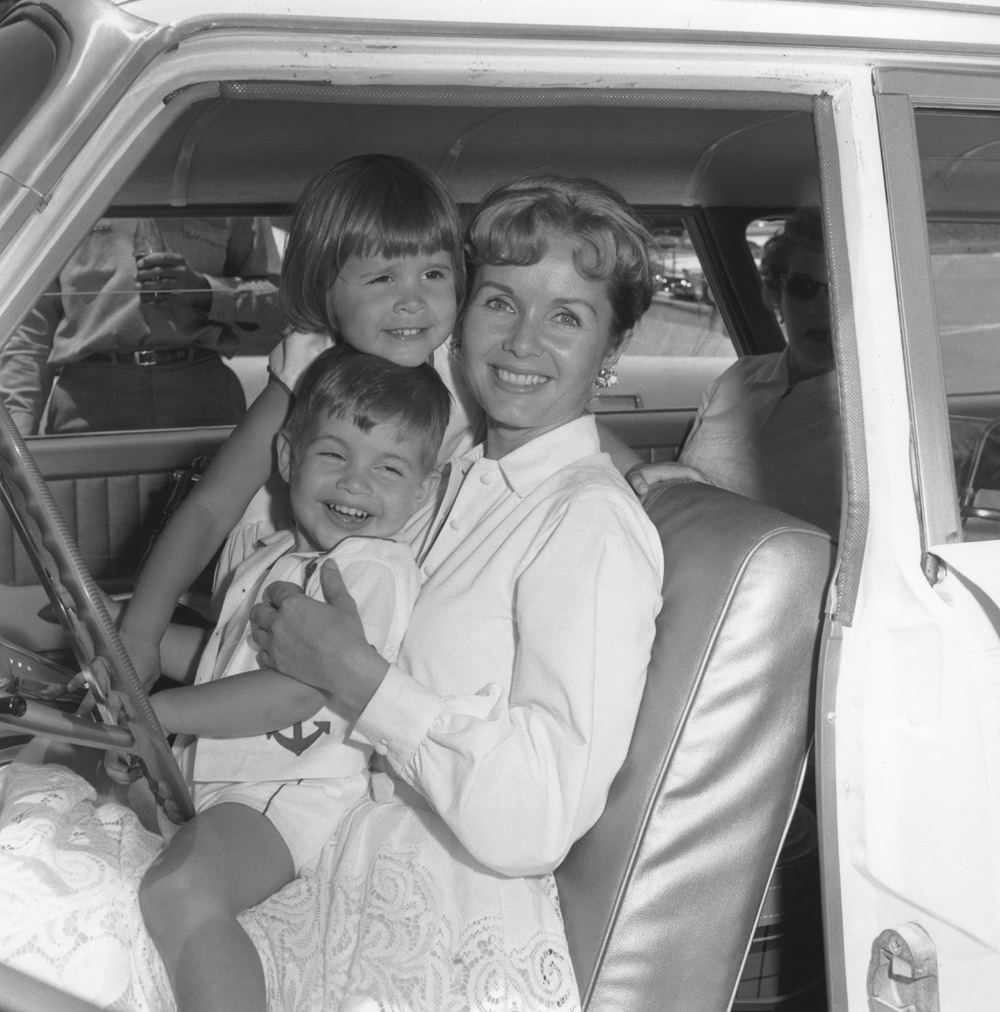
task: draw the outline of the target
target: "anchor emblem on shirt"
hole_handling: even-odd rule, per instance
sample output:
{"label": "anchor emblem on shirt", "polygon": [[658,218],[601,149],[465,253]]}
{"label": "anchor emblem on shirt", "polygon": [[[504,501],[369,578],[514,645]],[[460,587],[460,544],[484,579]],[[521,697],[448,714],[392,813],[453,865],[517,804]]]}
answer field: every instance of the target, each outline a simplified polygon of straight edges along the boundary
{"label": "anchor emblem on shirt", "polygon": [[278,731],[273,731],[266,734],[266,738],[272,738],[281,746],[299,756],[324,734],[330,734],[330,722],[324,721],[314,721],[315,731],[307,736],[303,736],[301,721],[293,725],[291,738]]}

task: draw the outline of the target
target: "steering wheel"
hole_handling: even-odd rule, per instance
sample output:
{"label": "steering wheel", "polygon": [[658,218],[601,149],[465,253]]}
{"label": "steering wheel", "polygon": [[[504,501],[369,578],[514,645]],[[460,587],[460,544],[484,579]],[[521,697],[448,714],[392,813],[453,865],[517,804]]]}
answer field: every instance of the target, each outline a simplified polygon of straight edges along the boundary
{"label": "steering wheel", "polygon": [[[3,698],[4,723],[90,745],[127,753],[137,760],[167,818],[174,822],[183,822],[195,814],[190,794],[143,687],[105,605],[104,600],[85,564],[49,489],[25,443],[5,407],[0,402],[0,497],[61,623],[69,637],[72,649],[90,690],[75,717],[53,711],[46,718],[41,705],[10,697]],[[123,728],[115,722],[107,692],[110,687],[122,705]],[[103,723],[92,720],[95,709]]]}

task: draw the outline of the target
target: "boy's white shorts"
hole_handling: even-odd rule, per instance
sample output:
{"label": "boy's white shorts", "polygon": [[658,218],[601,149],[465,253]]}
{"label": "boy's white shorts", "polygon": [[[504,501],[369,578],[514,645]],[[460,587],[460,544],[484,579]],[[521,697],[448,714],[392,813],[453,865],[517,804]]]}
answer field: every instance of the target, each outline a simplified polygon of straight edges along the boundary
{"label": "boy's white shorts", "polygon": [[262,813],[276,826],[291,854],[297,875],[305,868],[314,867],[325,844],[336,835],[345,816],[356,802],[367,795],[369,777],[366,772],[355,775],[321,780],[311,779],[296,781],[262,782],[193,782],[192,792],[196,813],[225,802],[242,804]]}

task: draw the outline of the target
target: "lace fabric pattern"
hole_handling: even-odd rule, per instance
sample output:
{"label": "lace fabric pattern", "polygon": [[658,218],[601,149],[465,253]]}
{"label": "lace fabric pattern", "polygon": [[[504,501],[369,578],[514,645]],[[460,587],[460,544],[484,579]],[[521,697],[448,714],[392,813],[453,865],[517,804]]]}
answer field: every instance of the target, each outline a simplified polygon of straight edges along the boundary
{"label": "lace fabric pattern", "polygon": [[[519,880],[498,875],[471,860],[435,814],[393,800],[360,802],[337,838],[326,845],[317,867],[239,918],[261,954],[271,1012],[579,1012],[580,1005],[551,875]],[[172,991],[162,963],[146,931],[138,904],[138,885],[163,841],[145,830],[132,810],[110,802],[97,807],[93,787],[63,767],[11,764],[0,772],[0,961],[116,1012],[175,1012]]]}
{"label": "lace fabric pattern", "polygon": [[100,1006],[130,1012],[169,1012],[174,1006],[171,988],[162,963],[144,927],[136,893],[143,874],[162,844],[161,838],[145,830],[132,810],[113,803],[95,806],[95,791],[88,783],[62,766],[29,766],[14,764],[0,769],[0,910],[0,960]]}
{"label": "lace fabric pattern", "polygon": [[510,878],[493,873],[469,858],[436,814],[395,801],[380,803],[368,801],[355,807],[335,845],[328,845],[317,867],[240,919],[266,959],[271,1011],[329,1009],[352,1012],[573,1012],[580,1006],[552,875],[526,879]]}

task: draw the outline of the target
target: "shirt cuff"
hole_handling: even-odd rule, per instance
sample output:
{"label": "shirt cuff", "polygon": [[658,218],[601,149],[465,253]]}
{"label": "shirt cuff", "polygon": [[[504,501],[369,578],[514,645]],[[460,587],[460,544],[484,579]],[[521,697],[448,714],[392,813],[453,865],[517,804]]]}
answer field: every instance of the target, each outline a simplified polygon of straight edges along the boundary
{"label": "shirt cuff", "polygon": [[376,752],[387,757],[396,770],[402,769],[410,760],[426,736],[431,726],[444,710],[444,701],[433,691],[421,685],[395,665],[391,664],[379,687],[356,722],[354,729],[373,745]]}
{"label": "shirt cuff", "polygon": [[233,295],[233,289],[221,280],[209,275],[203,275],[210,285],[211,301],[207,314],[207,319],[213,323],[229,326],[235,325],[235,315],[236,301]]}

